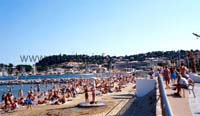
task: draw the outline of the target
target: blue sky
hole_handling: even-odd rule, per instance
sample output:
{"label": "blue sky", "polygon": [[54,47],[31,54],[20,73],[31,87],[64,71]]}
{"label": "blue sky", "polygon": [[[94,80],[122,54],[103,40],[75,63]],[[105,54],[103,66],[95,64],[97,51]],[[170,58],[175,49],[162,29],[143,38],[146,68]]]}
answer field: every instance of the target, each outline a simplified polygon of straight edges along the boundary
{"label": "blue sky", "polygon": [[101,54],[103,53],[111,55],[127,55],[161,50],[165,51],[170,50],[187,49],[185,50],[194,49],[199,49],[200,41],[195,38],[192,34],[192,32],[200,33],[200,17],[199,13],[200,9],[200,0],[129,0],[0,0],[0,38],[1,42],[0,49],[0,63],[8,63],[10,62],[15,64],[20,63],[20,55],[38,55],[67,54]]}

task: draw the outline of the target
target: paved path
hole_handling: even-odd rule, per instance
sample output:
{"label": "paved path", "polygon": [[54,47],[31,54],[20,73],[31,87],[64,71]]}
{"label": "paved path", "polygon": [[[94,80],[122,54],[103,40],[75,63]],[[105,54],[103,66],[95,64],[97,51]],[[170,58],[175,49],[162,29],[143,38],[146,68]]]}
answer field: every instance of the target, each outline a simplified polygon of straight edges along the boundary
{"label": "paved path", "polygon": [[200,116],[200,84],[195,84],[195,88],[194,89],[196,97],[195,99],[192,93],[191,95],[190,93],[189,98],[189,103],[193,116]]}
{"label": "paved path", "polygon": [[[166,90],[170,104],[173,112],[175,116],[200,116],[200,84],[196,83],[195,85],[194,92],[195,90],[196,99],[192,93],[190,95],[188,90],[185,90],[185,97],[177,97],[173,96],[173,94],[175,91],[170,89],[166,89]],[[183,93],[182,91],[181,93]]]}
{"label": "paved path", "polygon": [[175,97],[173,94],[177,91],[175,91],[171,89],[166,89],[166,91],[170,105],[171,105],[172,111],[174,115],[175,116],[192,116],[192,114],[189,103],[189,99],[190,97],[188,93],[189,93],[186,89],[185,92],[185,97]]}

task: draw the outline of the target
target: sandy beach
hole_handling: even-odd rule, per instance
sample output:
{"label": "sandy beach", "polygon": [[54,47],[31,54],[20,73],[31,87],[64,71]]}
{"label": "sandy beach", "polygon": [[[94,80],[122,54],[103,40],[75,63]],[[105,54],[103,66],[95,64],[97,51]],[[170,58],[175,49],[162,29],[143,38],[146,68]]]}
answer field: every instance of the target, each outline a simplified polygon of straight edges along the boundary
{"label": "sandy beach", "polygon": [[[97,116],[112,115],[116,115],[121,109],[134,95],[134,91],[133,87],[134,85],[133,83],[129,83],[125,88],[123,88],[121,92],[117,92],[105,94],[102,96],[97,96],[97,101],[104,101],[107,105],[102,107],[88,108],[78,108],[77,105],[82,102],[84,102],[84,94],[80,94],[75,98],[71,98],[71,101],[68,101],[67,103],[60,105],[37,105],[32,107],[34,108],[27,110],[26,107],[21,107],[15,111],[10,113],[1,113],[1,116],[81,116]],[[91,98],[91,92],[90,94],[90,100]]]}

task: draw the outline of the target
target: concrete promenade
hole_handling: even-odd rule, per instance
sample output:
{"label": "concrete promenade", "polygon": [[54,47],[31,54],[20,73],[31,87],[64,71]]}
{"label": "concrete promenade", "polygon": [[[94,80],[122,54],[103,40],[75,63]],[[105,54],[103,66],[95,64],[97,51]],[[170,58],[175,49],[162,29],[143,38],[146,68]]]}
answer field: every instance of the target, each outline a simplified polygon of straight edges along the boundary
{"label": "concrete promenade", "polygon": [[194,116],[200,116],[200,84],[195,84],[195,88],[194,89],[196,97],[195,99],[192,93],[191,95],[190,93],[189,98],[189,103],[191,111],[193,115]]}
{"label": "concrete promenade", "polygon": [[[173,95],[176,91],[175,91],[171,89],[166,89],[167,94],[168,98],[169,101],[173,112],[174,116],[199,116],[200,114],[200,84],[196,83],[195,86],[194,90],[196,95],[196,99],[191,92],[190,95],[188,90],[185,90],[185,97],[181,97],[177,97]],[[182,96],[183,96],[183,91],[181,91]]]}

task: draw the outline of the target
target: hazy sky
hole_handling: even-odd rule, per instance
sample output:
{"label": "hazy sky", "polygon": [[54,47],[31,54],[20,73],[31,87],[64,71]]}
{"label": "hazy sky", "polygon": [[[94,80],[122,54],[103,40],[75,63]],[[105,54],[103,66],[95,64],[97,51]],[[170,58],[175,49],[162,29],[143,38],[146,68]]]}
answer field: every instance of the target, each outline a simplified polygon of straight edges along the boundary
{"label": "hazy sky", "polygon": [[67,54],[101,54],[103,53],[113,55],[125,55],[141,53],[145,52],[162,50],[195,49],[200,48],[200,39],[198,40],[192,35],[192,31],[200,34],[200,0],[0,0],[0,38],[1,42],[0,47],[0,63],[20,63],[20,55],[36,55]]}

